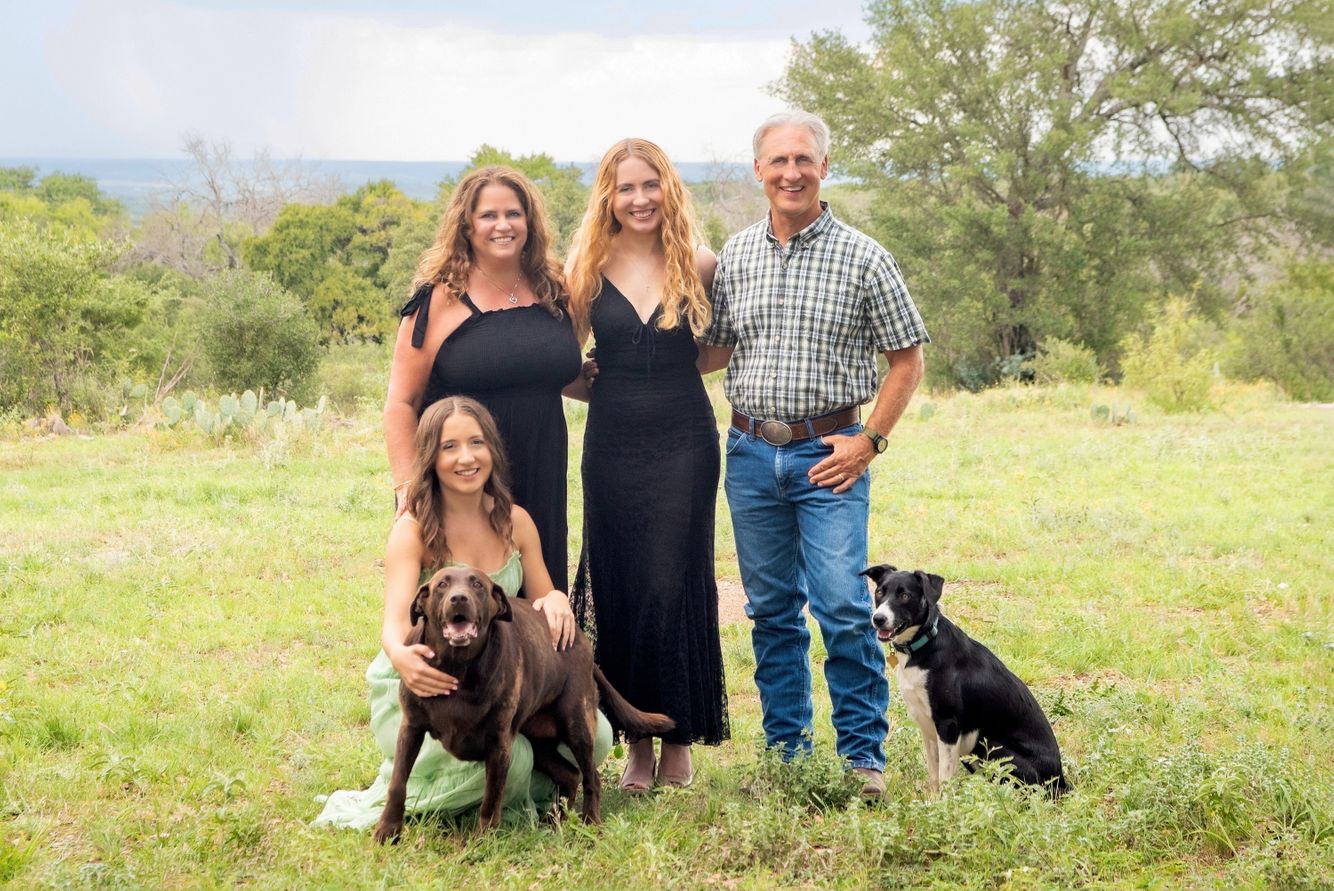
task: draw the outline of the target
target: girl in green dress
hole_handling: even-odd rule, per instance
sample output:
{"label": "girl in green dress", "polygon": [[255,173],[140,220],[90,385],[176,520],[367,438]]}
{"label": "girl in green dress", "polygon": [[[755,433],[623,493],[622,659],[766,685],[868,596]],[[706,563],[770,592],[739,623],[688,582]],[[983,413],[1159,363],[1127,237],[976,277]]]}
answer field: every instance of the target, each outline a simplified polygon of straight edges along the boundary
{"label": "girl in green dress", "polygon": [[[575,623],[566,594],[552,588],[535,525],[526,510],[513,504],[507,485],[506,459],[495,424],[485,407],[466,397],[447,397],[428,408],[418,427],[405,513],[396,520],[389,537],[385,560],[384,613],[380,652],[368,668],[372,731],[384,758],[374,784],[364,791],[346,790],[331,793],[315,823],[367,829],[376,823],[384,806],[400,722],[399,683],[421,696],[451,695],[458,681],[426,663],[433,655],[425,644],[407,645],[410,605],[421,581],[445,564],[469,565],[482,569],[511,596],[523,596],[549,620],[553,648],[567,648],[573,641]],[[428,736],[414,764],[407,791],[407,814],[437,812],[455,814],[476,807],[482,799],[485,772],[482,762],[459,761]],[[554,802],[555,786],[542,773],[533,771],[531,746],[521,734],[515,740],[505,794],[505,810],[531,815]],[[611,749],[611,727],[599,711],[595,758],[602,761]],[[564,746],[561,752],[574,763]]]}

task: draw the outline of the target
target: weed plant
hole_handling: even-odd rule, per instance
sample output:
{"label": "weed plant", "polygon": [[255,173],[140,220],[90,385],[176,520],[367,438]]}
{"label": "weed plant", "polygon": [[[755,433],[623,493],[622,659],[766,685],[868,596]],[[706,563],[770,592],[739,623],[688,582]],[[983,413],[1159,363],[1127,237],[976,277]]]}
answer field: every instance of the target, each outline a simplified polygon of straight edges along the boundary
{"label": "weed plant", "polygon": [[[1075,789],[1058,800],[981,775],[960,775],[941,799],[928,796],[920,737],[892,686],[885,800],[867,804],[852,793],[834,753],[818,632],[814,633],[815,755],[788,765],[764,751],[747,623],[722,627],[733,740],[717,749],[697,749],[695,785],[631,799],[614,788],[621,760],[603,765],[605,824],[514,825],[477,839],[472,816],[413,822],[399,847],[379,849],[366,834],[312,828],[319,793],[369,785],[379,759],[369,733],[363,671],[378,647],[382,550],[392,508],[377,407],[274,444],[159,430],[0,443],[0,885],[11,887],[264,887],[747,888],[1327,888],[1334,871],[1334,622],[1331,615],[1334,414],[1324,407],[1285,403],[1263,388],[1214,389],[1215,413],[1172,415],[1121,391],[1086,384],[922,398],[910,409],[872,473],[871,559],[943,574],[945,612],[1026,680],[1052,719]],[[582,406],[571,406],[571,529],[579,533]],[[737,578],[728,511],[720,499],[717,542],[719,578]],[[1090,416],[1090,404],[1135,404],[1135,422],[1116,426]],[[716,376],[708,384],[720,415],[725,410]]]}

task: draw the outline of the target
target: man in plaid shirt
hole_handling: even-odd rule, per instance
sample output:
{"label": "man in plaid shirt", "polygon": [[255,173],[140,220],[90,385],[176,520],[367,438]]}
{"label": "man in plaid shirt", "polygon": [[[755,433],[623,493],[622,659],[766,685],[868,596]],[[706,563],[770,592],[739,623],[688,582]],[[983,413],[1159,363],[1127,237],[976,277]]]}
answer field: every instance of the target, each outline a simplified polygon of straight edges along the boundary
{"label": "man in plaid shirt", "polygon": [[[863,795],[883,794],[888,695],[883,652],[869,623],[873,602],[860,572],[868,563],[869,465],[887,446],[887,439],[923,375],[922,345],[930,340],[893,257],[872,238],[836,220],[818,194],[828,170],[829,128],[818,118],[801,111],[771,116],[754,136],[755,171],[771,207],[767,218],[732,237],[720,252],[713,290],[713,319],[702,339],[702,368],[728,367],[723,388],[734,412],[728,435],[725,483],[747,604],[767,743],[790,756],[810,749],[813,724],[808,630],[801,609],[806,603],[820,627],[828,657],[825,666],[839,753],[863,778]],[[876,353],[884,354],[890,367],[882,383],[877,381]],[[864,427],[859,420],[860,406],[875,400]]]}

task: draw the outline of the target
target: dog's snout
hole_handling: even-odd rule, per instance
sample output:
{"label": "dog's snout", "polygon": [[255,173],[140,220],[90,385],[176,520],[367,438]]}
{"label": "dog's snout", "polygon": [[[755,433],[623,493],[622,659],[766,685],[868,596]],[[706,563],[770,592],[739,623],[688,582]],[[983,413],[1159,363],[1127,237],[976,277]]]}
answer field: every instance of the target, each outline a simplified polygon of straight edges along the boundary
{"label": "dog's snout", "polygon": [[449,605],[453,607],[459,607],[467,604],[469,597],[468,592],[458,591],[452,591],[448,600]]}
{"label": "dog's snout", "polygon": [[889,623],[889,618],[882,610],[877,610],[873,613],[872,620],[874,625],[881,628],[887,626]]}

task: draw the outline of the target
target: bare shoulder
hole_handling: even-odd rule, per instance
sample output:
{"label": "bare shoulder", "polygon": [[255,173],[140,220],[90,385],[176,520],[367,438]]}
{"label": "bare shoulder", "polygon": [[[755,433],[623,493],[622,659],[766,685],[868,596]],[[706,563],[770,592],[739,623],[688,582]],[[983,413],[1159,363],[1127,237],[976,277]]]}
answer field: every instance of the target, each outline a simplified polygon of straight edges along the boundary
{"label": "bare shoulder", "polygon": [[536,529],[535,524],[528,512],[517,504],[512,506],[511,513],[511,520],[516,538],[521,534],[531,530],[535,533]]}
{"label": "bare shoulder", "polygon": [[391,555],[412,556],[420,556],[423,546],[420,524],[414,516],[405,513],[396,520],[390,530],[387,546],[387,553]]}
{"label": "bare shoulder", "polygon": [[695,254],[698,273],[706,289],[711,289],[718,262],[717,255],[708,247],[704,245],[698,245]]}

